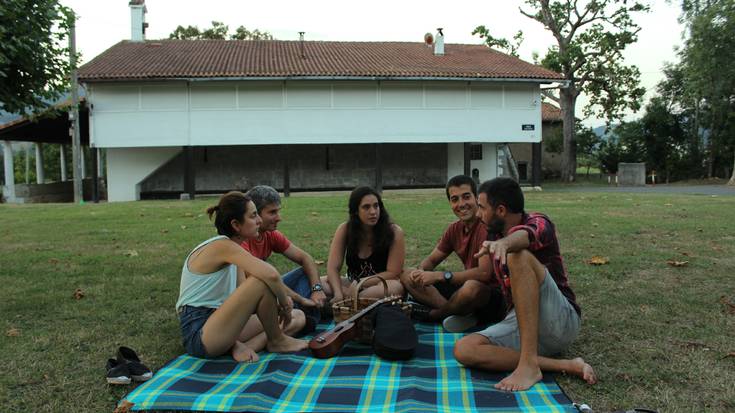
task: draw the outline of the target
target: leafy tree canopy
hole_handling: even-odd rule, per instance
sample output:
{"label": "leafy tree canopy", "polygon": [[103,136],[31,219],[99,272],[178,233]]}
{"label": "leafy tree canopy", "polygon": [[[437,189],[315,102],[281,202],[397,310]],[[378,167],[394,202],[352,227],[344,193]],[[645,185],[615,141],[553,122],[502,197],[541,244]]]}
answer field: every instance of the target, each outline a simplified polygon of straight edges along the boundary
{"label": "leafy tree canopy", "polygon": [[70,67],[69,61],[68,36],[73,11],[61,5],[58,0],[3,0],[0,4],[0,109],[17,114],[30,114],[39,113],[68,90]]}
{"label": "leafy tree canopy", "polygon": [[196,26],[189,25],[185,27],[180,25],[169,35],[169,39],[195,40],[199,39],[222,40],[230,39],[233,40],[273,40],[274,38],[269,32],[256,29],[251,31],[243,26],[239,26],[233,34],[229,34],[229,27],[222,22],[212,21],[212,27],[201,30]]}

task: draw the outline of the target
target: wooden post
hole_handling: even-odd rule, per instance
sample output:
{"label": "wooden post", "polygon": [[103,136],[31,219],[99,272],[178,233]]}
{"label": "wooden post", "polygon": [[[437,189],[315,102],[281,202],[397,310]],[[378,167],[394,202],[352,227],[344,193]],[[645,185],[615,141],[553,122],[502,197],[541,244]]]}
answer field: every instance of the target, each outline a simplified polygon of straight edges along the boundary
{"label": "wooden post", "polygon": [[75,18],[72,12],[69,23],[70,27],[69,45],[70,53],[71,79],[71,87],[72,107],[69,113],[69,119],[71,123],[72,149],[72,169],[73,179],[74,201],[77,204],[83,202],[82,185],[83,173],[81,163],[82,150],[80,134],[78,84],[77,80],[75,30]]}
{"label": "wooden post", "polygon": [[4,140],[3,142],[4,160],[4,172],[5,176],[4,189],[4,193],[5,197],[8,202],[15,202],[15,192],[14,169],[13,165],[14,161],[11,143],[12,142]]}
{"label": "wooden post", "polygon": [[532,186],[537,187],[541,185],[542,169],[542,143],[532,143],[532,177],[531,181]]}
{"label": "wooden post", "polygon": [[289,197],[290,195],[290,152],[288,143],[284,147],[284,153],[282,158],[284,159],[283,182],[283,192],[285,197]]}
{"label": "wooden post", "polygon": [[43,143],[35,143],[36,162],[36,166],[37,184],[43,184],[45,180],[43,164]]}
{"label": "wooden post", "polygon": [[99,203],[99,185],[98,162],[98,158],[97,153],[99,149],[90,147],[91,152],[92,164],[92,199],[94,203]]}
{"label": "wooden post", "polygon": [[471,145],[468,141],[463,144],[464,166],[464,175],[469,176],[471,176]]}
{"label": "wooden post", "polygon": [[184,159],[184,193],[189,195],[189,199],[193,200],[195,197],[196,188],[195,190],[195,177],[194,154],[194,149],[190,146],[183,147]]}
{"label": "wooden post", "polygon": [[382,166],[381,144],[374,144],[375,152],[375,189],[378,193],[382,193],[383,189]]}
{"label": "wooden post", "polygon": [[65,145],[61,144],[60,147],[60,166],[61,180],[62,182],[67,181],[66,155],[65,152]]}
{"label": "wooden post", "polygon": [[86,158],[85,151],[83,147],[80,147],[79,155],[81,172],[80,175],[82,180],[86,179]]}

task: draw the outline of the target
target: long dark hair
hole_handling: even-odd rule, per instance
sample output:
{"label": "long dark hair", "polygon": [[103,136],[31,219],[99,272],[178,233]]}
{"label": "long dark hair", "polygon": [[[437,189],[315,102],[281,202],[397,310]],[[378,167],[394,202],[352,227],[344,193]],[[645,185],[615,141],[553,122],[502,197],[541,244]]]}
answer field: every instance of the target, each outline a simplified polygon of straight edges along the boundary
{"label": "long dark hair", "polygon": [[234,230],[231,224],[232,219],[242,222],[247,209],[247,204],[251,202],[251,198],[241,192],[236,191],[232,191],[222,195],[217,205],[209,207],[206,211],[210,219],[214,216],[214,224],[217,229],[218,234],[230,237],[234,235]]}
{"label": "long dark hair", "polygon": [[349,218],[347,228],[347,249],[357,255],[359,248],[358,244],[362,234],[362,224],[359,218],[359,207],[362,200],[365,196],[373,195],[377,198],[380,211],[378,222],[373,228],[373,252],[385,250],[389,249],[393,242],[394,238],[394,233],[389,214],[384,205],[380,194],[371,187],[364,186],[355,188],[352,192],[350,196],[348,205],[349,209]]}

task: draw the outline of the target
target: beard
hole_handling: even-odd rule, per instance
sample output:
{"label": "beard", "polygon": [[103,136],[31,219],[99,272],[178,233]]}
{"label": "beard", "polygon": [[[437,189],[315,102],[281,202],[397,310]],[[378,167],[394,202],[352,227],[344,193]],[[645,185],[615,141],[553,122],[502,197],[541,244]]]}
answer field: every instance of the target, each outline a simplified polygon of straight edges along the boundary
{"label": "beard", "polygon": [[493,217],[487,225],[487,230],[490,235],[502,235],[505,228],[505,219],[498,217]]}

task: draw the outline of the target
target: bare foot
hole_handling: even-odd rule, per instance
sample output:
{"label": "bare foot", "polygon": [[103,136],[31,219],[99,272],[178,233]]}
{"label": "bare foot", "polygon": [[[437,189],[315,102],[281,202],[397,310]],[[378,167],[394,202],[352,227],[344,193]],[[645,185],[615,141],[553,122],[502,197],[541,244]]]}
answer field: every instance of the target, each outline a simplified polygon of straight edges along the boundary
{"label": "bare foot", "polygon": [[257,353],[252,349],[240,341],[236,341],[232,348],[231,354],[234,359],[239,362],[244,362],[251,363],[259,361],[259,357]]}
{"label": "bare foot", "polygon": [[520,365],[508,376],[495,385],[494,387],[501,390],[510,391],[519,391],[526,390],[542,379],[542,373],[538,366]]}
{"label": "bare foot", "polygon": [[569,373],[573,374],[579,377],[584,380],[589,384],[597,384],[597,378],[595,373],[591,365],[587,363],[581,358],[576,358],[571,361],[573,368]]}
{"label": "bare foot", "polygon": [[281,353],[294,352],[302,350],[307,348],[308,342],[304,340],[300,340],[283,334],[280,339],[267,342],[267,350],[270,352]]}

